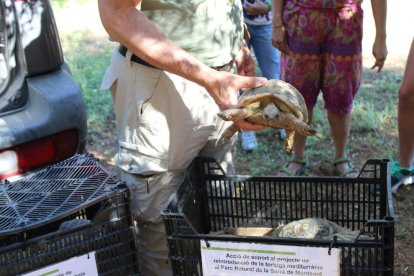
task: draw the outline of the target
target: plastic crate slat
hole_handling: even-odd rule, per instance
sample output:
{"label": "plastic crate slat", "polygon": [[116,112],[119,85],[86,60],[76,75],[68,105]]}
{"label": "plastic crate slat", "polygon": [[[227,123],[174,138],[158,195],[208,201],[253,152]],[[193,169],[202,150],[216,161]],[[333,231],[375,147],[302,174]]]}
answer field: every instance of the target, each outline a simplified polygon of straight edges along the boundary
{"label": "plastic crate slat", "polygon": [[20,225],[20,222],[19,224],[17,219],[16,221],[16,217],[10,217],[2,216],[0,220],[0,227],[16,227]]}

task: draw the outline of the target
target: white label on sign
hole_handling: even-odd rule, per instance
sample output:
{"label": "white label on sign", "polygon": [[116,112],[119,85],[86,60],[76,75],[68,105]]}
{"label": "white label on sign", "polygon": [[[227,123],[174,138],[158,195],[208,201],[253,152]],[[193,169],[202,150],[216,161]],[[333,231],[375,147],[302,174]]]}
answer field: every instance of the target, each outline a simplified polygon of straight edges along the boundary
{"label": "white label on sign", "polygon": [[98,276],[98,274],[95,256],[95,252],[94,251],[81,256],[72,258],[65,261],[54,264],[40,269],[23,275],[21,276]]}
{"label": "white label on sign", "polygon": [[204,276],[214,276],[218,275],[222,276],[247,275],[251,276],[256,275],[284,275],[307,276],[325,276],[340,275],[340,249],[332,248],[329,256],[327,248],[315,247],[290,246],[263,244],[208,241],[208,248],[205,240],[200,240],[201,244],[202,267]]}

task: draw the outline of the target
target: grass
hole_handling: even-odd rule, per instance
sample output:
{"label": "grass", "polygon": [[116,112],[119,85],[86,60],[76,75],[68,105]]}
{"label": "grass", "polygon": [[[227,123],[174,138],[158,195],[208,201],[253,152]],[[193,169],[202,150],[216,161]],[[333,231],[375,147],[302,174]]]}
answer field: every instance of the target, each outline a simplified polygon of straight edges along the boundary
{"label": "grass", "polygon": [[[397,137],[396,120],[397,108],[397,93],[401,77],[401,72],[389,71],[382,72],[381,77],[376,73],[365,67],[363,81],[354,103],[351,135],[347,154],[353,159],[356,166],[361,168],[367,158],[395,156]],[[97,37],[86,31],[61,35],[65,57],[75,78],[83,91],[88,114],[88,124],[90,129],[100,131],[104,129],[108,124],[112,124],[114,118],[111,99],[109,92],[100,90],[100,83],[108,65],[114,44],[101,37]],[[241,173],[254,175],[273,174],[291,158],[285,154],[282,141],[277,138],[276,131],[270,129],[256,133],[260,144],[258,150],[251,153],[245,153],[242,149],[238,150],[237,163]],[[320,96],[317,105],[314,110],[314,128],[318,131],[317,136],[308,138],[307,143],[307,158],[317,166],[317,162],[323,160],[331,160],[333,153],[333,144],[328,123]]]}
{"label": "grass", "polygon": [[[354,104],[351,133],[347,150],[347,154],[353,161],[356,168],[362,168],[366,160],[370,158],[385,158],[391,156],[396,157],[397,135],[397,93],[401,77],[399,71],[387,71],[383,73],[381,79],[377,73],[365,68],[363,81],[359,92],[356,97]],[[241,150],[238,151],[238,165],[243,173],[255,175],[267,174],[274,175],[291,157],[286,155],[283,150],[283,141],[278,141],[275,130],[267,130],[256,133],[259,144],[258,150],[251,153],[246,153]],[[319,164],[324,161],[330,162],[334,153],[334,149],[329,126],[321,95],[314,110],[314,117],[313,126],[318,132],[316,136],[307,138],[306,151],[306,158],[310,161],[314,174],[318,174]]]}
{"label": "grass", "polygon": [[87,31],[64,34],[61,38],[66,60],[73,74],[75,79],[83,92],[88,115],[88,126],[93,129],[102,130],[109,121],[113,120],[112,104],[110,92],[100,90],[100,84],[109,62],[113,45]]}

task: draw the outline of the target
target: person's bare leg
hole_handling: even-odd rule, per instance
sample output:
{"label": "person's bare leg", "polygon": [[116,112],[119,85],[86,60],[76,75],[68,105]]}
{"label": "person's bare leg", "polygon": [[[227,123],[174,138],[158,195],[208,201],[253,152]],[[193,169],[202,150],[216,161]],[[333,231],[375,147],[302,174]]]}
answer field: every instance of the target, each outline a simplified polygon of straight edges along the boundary
{"label": "person's bare leg", "polygon": [[328,121],[330,125],[332,137],[334,142],[335,149],[335,153],[334,158],[335,159],[341,158],[345,156],[345,149],[347,141],[347,138],[349,134],[351,125],[351,114],[341,115],[336,114],[329,111],[327,111],[327,115]]}
{"label": "person's bare leg", "polygon": [[400,86],[399,92],[398,113],[399,146],[399,158],[400,166],[405,168],[409,168],[412,164],[412,160],[414,156],[414,84],[414,40],[413,40],[407,60],[403,80]]}
{"label": "person's bare leg", "polygon": [[[305,149],[306,141],[307,137],[297,133],[295,134],[294,145],[294,159],[297,160],[303,160],[305,156]],[[291,173],[291,175],[295,175],[295,173],[304,165],[294,162],[290,162],[289,166],[287,168]],[[308,123],[311,124],[313,116],[313,107],[312,109],[308,108]],[[287,174],[283,172],[279,172],[277,176],[287,176]]]}
{"label": "person's bare leg", "polygon": [[[345,157],[345,151],[348,137],[350,132],[351,126],[351,113],[346,114],[344,115],[340,115],[327,111],[327,115],[330,126],[335,148],[334,160]],[[341,172],[345,172],[349,168],[347,163],[345,162],[337,165],[337,169]],[[356,177],[358,173],[350,173],[345,176],[350,177]]]}

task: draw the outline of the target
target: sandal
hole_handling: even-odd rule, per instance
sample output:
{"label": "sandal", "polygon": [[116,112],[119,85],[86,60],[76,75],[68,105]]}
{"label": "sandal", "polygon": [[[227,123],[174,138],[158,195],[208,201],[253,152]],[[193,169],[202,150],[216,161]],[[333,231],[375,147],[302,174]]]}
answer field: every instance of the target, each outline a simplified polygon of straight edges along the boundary
{"label": "sandal", "polygon": [[[283,173],[287,175],[288,176],[298,176],[302,175],[305,171],[305,170],[309,168],[308,162],[302,159],[294,159],[289,161],[288,162],[280,171],[279,170],[278,176],[281,176],[280,173]],[[288,168],[291,163],[295,163],[300,165],[300,166],[294,173]]]}
{"label": "sandal", "polygon": [[[353,177],[348,175],[354,174],[358,174],[358,172],[353,166],[348,158],[338,158],[333,161],[334,170],[333,173],[338,176],[343,177]],[[343,171],[339,170],[338,166],[341,164],[345,164],[343,163],[347,163],[347,167],[349,167]]]}

